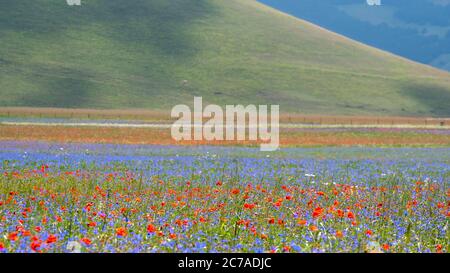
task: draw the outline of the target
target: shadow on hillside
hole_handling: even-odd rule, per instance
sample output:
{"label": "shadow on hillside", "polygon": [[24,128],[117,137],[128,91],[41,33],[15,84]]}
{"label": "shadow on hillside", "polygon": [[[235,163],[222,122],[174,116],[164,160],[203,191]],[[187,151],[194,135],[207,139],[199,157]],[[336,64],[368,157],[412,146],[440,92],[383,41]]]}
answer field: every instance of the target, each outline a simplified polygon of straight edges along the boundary
{"label": "shadow on hillside", "polygon": [[[108,88],[96,82],[94,74],[90,74],[89,70],[81,71],[83,66],[67,64],[70,59],[80,55],[83,61],[95,62],[102,47],[95,44],[98,38],[102,46],[107,42],[111,43],[110,47],[106,48],[108,56],[120,58],[120,64],[127,63],[126,56],[121,56],[123,49],[130,55],[130,63],[144,57],[142,64],[148,61],[149,65],[165,58],[169,61],[187,59],[195,55],[198,50],[196,38],[192,36],[191,26],[195,21],[215,13],[215,9],[210,0],[81,0],[82,6],[68,6],[65,0],[0,0],[0,41],[6,43],[10,42],[18,48],[13,53],[25,59],[33,57],[36,52],[46,45],[60,41],[63,43],[54,54],[38,56],[37,61],[25,62],[24,66],[39,75],[32,80],[33,92],[28,92],[16,103],[27,106],[87,107],[97,101],[95,97],[106,90],[101,88]],[[2,33],[13,33],[15,41],[2,40]],[[115,94],[107,93],[107,99],[115,99]],[[85,44],[92,45],[92,50],[86,50]],[[56,69],[42,74],[42,69]],[[72,55],[67,58],[63,55],[66,51]],[[71,42],[75,43],[73,47],[65,48]],[[0,58],[0,64],[10,64]],[[85,52],[75,52],[81,47]],[[45,64],[46,60],[51,61],[51,65]],[[72,69],[67,67],[77,67],[80,69]],[[81,34],[80,38],[74,35]],[[86,67],[90,67],[89,62]]]}
{"label": "shadow on hillside", "polygon": [[208,0],[109,0],[81,0],[82,5],[71,7],[67,5],[65,0],[35,0],[31,1],[4,0],[0,1],[0,31],[19,31],[25,35],[57,35],[70,28],[78,29],[87,26],[93,27],[99,34],[131,46],[135,44],[142,46],[150,46],[158,50],[161,54],[179,57],[188,56],[195,53],[195,38],[190,36],[188,32],[190,25],[193,21],[208,15],[214,12],[214,8]]}
{"label": "shadow on hillside", "polygon": [[403,89],[403,95],[410,97],[426,107],[433,116],[444,117],[450,117],[450,89],[435,85],[431,84],[426,84],[413,83],[406,85]]}
{"label": "shadow on hillside", "polygon": [[93,82],[89,75],[81,71],[70,69],[65,69],[64,74],[67,76],[61,77],[43,78],[44,82],[37,83],[40,85],[39,90],[42,92],[29,92],[23,102],[25,106],[31,106],[35,105],[51,107],[57,106],[67,108],[81,108],[89,104],[90,101],[95,101],[92,97],[95,87]]}

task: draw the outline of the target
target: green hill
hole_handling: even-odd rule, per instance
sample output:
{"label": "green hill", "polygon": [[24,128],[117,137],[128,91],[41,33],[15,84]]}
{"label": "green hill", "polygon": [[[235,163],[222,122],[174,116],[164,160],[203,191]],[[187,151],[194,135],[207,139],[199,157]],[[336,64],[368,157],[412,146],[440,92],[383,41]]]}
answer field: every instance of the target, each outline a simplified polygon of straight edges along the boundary
{"label": "green hill", "polygon": [[146,108],[167,110],[179,103],[193,103],[193,95],[202,96],[206,102],[221,104],[280,104],[281,111],[317,114],[418,115],[450,116],[450,73],[415,63],[353,41],[267,7],[252,0],[82,0],[82,6],[68,6],[64,0],[35,0],[31,1],[1,0],[0,8],[0,106],[23,106],[89,108]]}

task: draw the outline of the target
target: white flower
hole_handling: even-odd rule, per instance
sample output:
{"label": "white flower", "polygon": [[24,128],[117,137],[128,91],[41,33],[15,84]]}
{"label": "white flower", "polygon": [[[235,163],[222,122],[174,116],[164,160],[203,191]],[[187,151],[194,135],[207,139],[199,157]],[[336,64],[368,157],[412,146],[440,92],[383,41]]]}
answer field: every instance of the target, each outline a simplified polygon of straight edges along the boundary
{"label": "white flower", "polygon": [[66,248],[70,253],[81,253],[81,244],[75,241],[69,241]]}
{"label": "white flower", "polygon": [[67,4],[70,6],[76,6],[74,5],[79,6],[81,5],[81,0],[66,0]]}
{"label": "white flower", "polygon": [[368,253],[383,253],[383,252],[379,243],[375,241],[370,241],[366,246],[365,251]]}

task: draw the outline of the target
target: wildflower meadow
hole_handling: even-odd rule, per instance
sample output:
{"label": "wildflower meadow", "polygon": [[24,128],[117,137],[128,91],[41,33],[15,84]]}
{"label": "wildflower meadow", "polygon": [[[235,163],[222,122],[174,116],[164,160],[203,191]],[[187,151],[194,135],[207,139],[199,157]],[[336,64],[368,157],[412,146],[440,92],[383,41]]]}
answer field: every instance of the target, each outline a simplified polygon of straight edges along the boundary
{"label": "wildflower meadow", "polygon": [[257,148],[237,147],[82,144],[52,144],[41,142],[2,141],[0,145],[0,252],[131,252],[135,253],[174,252],[246,252],[250,253],[313,252],[448,252],[450,237],[449,223],[450,211],[450,150],[446,148],[367,148],[359,147],[286,148],[274,153],[262,153]]}

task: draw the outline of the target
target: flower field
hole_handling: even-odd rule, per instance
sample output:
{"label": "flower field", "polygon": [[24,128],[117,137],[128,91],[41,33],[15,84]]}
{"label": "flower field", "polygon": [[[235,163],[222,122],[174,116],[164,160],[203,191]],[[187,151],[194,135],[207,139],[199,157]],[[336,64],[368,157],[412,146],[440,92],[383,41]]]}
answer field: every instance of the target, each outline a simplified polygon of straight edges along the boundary
{"label": "flower field", "polygon": [[[69,142],[83,143],[128,144],[169,145],[198,145],[221,146],[258,146],[258,141],[175,141],[171,135],[170,130],[161,128],[132,128],[76,126],[62,126],[58,125],[48,126],[20,125],[0,125],[0,141],[18,140],[23,141],[41,141],[62,143]],[[356,128],[346,129],[342,128],[328,129],[292,129],[280,128],[280,143],[282,147],[340,146],[346,146],[407,147],[450,147],[450,129],[424,129],[416,128],[404,129],[394,128],[390,129],[370,128]],[[121,124],[121,120],[116,123]]]}
{"label": "flower field", "polygon": [[274,153],[262,153],[256,148],[237,147],[86,144],[49,144],[42,142],[25,142],[1,141],[0,147],[0,252],[342,252],[450,252],[450,148],[358,148],[354,147],[286,148]]}

